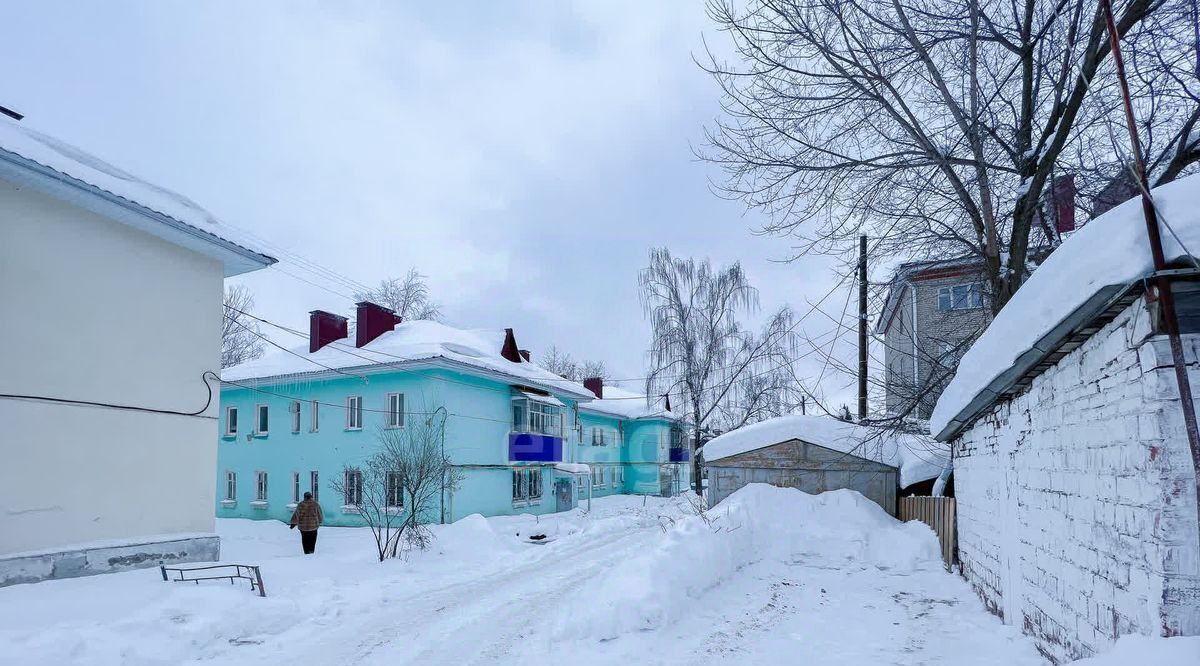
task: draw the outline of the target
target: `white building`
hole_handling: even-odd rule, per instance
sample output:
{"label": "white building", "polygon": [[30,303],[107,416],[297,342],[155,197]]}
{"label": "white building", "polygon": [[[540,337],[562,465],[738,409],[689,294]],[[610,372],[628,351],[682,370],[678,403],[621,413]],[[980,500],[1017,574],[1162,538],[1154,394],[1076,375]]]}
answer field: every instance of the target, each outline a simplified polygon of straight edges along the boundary
{"label": "white building", "polygon": [[[1132,200],[1099,217],[1071,237],[1042,264],[967,353],[932,414],[931,432],[952,444],[962,573],[992,611],[1033,636],[1041,652],[1058,663],[1106,650],[1120,634],[1156,635],[1200,635],[1200,538],[1197,511],[1197,471],[1184,428],[1172,358],[1156,299],[1147,294],[1148,277],[1154,272],[1140,200]],[[1192,257],[1200,254],[1200,175],[1155,189],[1156,206],[1184,243],[1164,232],[1165,255],[1170,262],[1193,395],[1200,389],[1200,273]]]}
{"label": "white building", "polygon": [[270,266],[276,260],[236,243],[209,214],[184,197],[142,181],[83,152],[5,118],[0,120],[0,335],[0,585],[80,575],[167,562],[214,560],[219,551],[213,512],[219,382],[212,372],[219,372],[223,278]]}

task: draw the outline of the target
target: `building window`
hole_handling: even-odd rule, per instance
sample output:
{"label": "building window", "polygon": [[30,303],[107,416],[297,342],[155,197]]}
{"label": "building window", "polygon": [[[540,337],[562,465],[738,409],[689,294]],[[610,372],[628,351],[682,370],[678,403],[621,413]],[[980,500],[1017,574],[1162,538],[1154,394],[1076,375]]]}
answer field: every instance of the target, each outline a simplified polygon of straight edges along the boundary
{"label": "building window", "polygon": [[362,475],[361,471],[355,470],[345,471],[344,505],[349,506],[360,506],[362,502]]}
{"label": "building window", "polygon": [[944,311],[979,308],[983,306],[983,297],[982,282],[973,283],[942,287],[938,291],[938,311]]}
{"label": "building window", "polygon": [[386,425],[390,428],[396,428],[403,427],[404,423],[404,395],[401,393],[388,393],[387,399]]}
{"label": "building window", "polygon": [[681,429],[677,428],[672,428],[670,431],[670,446],[673,448],[680,448],[683,444],[683,433]]}
{"label": "building window", "polygon": [[535,501],[542,499],[542,470],[538,468],[512,470],[512,498],[514,503]]}
{"label": "building window", "polygon": [[301,476],[299,472],[293,472],[292,495],[292,503],[299,503],[301,496]]}
{"label": "building window", "polygon": [[256,474],[256,501],[265,502],[267,499],[267,472],[263,471],[258,471]]}
{"label": "building window", "polygon": [[319,402],[316,400],[311,400],[310,407],[311,412],[310,417],[311,420],[310,425],[311,432],[318,432],[319,426]]}
{"label": "building window", "polygon": [[561,407],[533,400],[521,398],[513,400],[513,431],[518,432],[524,432],[544,434],[562,438]]}
{"label": "building window", "polygon": [[603,429],[599,427],[592,427],[592,446],[601,446],[605,445],[605,438]]}
{"label": "building window", "polygon": [[389,471],[386,476],[386,508],[403,508],[403,488],[401,472]]}
{"label": "building window", "polygon": [[310,471],[310,491],[312,494],[314,500],[319,500],[319,477],[317,471]]}
{"label": "building window", "polygon": [[265,435],[269,434],[269,407],[265,404],[256,405],[256,412],[255,435]]}
{"label": "building window", "polygon": [[238,431],[238,411],[237,407],[228,407],[226,411],[226,429],[225,431],[227,436],[236,436]]}
{"label": "building window", "polygon": [[236,501],[236,472],[227,470],[226,477],[225,500],[231,502]]}
{"label": "building window", "polygon": [[592,468],[593,484],[593,488],[604,488],[606,484],[605,481],[605,467],[601,466],[596,466]]}
{"label": "building window", "polygon": [[611,476],[614,487],[623,484],[624,480],[624,470],[622,466],[614,466],[612,470]]}
{"label": "building window", "polygon": [[300,433],[301,417],[301,402],[297,400],[290,403],[289,410],[291,417],[291,433]]}
{"label": "building window", "polygon": [[347,429],[357,430],[362,428],[362,396],[351,396],[347,398],[347,414],[346,425]]}

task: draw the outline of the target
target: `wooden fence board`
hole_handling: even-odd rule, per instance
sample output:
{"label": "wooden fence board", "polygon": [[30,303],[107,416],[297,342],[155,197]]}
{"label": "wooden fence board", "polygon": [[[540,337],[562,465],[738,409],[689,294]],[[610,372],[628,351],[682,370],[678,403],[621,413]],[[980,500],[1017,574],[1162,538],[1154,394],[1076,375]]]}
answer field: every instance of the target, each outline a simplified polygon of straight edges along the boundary
{"label": "wooden fence board", "polygon": [[953,564],[956,547],[956,522],[955,499],[947,497],[935,497],[914,496],[900,498],[898,516],[901,521],[918,520],[930,526],[938,536],[944,562],[949,567]]}

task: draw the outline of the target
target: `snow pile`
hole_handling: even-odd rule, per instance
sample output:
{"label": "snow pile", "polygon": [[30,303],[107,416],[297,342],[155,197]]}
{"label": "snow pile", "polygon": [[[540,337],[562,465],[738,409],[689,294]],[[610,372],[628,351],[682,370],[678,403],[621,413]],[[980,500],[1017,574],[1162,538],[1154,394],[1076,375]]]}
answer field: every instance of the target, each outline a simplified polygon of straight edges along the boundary
{"label": "snow pile", "polygon": [[170,190],[147,182],[69,144],[6,119],[0,119],[0,151],[8,152],[131,202],[223,239],[253,250],[246,242],[234,236],[227,227],[223,227],[212,214],[186,197]]}
{"label": "snow pile", "polygon": [[604,399],[597,399],[581,404],[582,409],[614,415],[630,419],[657,417],[670,419],[679,418],[672,412],[667,410],[663,398],[657,398],[648,402],[645,394],[632,391],[613,386],[605,386],[603,390]]}
{"label": "snow pile", "polygon": [[[930,420],[931,433],[938,434],[995,379],[1012,366],[1019,357],[1104,287],[1131,283],[1154,271],[1140,197],[1120,205],[1090,222],[1069,238],[1040,265],[963,357],[952,380],[940,397]],[[1200,173],[1154,189],[1152,194],[1158,210],[1192,252],[1200,254]],[[1175,261],[1188,255],[1178,241],[1164,228],[1161,235],[1167,261]]]}
{"label": "snow pile", "polygon": [[339,339],[310,354],[307,343],[291,349],[290,353],[280,350],[257,359],[222,370],[222,379],[235,382],[325,371],[329,368],[341,369],[377,365],[395,365],[440,358],[516,378],[553,390],[584,398],[593,395],[580,384],[567,380],[532,363],[514,363],[500,355],[505,338],[504,330],[460,329],[435,321],[417,320],[402,323],[359,349],[350,338]]}
{"label": "snow pile", "polygon": [[936,478],[949,462],[948,446],[925,436],[906,434],[854,424],[823,416],[790,415],[771,419],[739,428],[712,439],[701,450],[705,461],[712,461],[751,451],[792,439],[797,439],[892,466],[900,470],[900,487],[906,487],[914,483]]}
{"label": "snow pile", "polygon": [[639,553],[588,595],[588,602],[558,624],[559,637],[607,639],[631,632],[657,629],[678,619],[702,594],[737,575],[740,569],[766,558],[788,563],[857,568],[871,567],[900,572],[942,568],[937,538],[929,527],[919,522],[900,523],[856,491],[841,490],[811,495],[792,489],[752,483],[736,492],[704,516],[690,514],[674,522],[659,545]]}
{"label": "snow pile", "polygon": [[1127,666],[1132,663],[1141,666],[1181,666],[1187,664],[1200,664],[1200,636],[1162,638],[1137,635],[1127,635],[1119,638],[1111,650],[1094,657],[1070,662],[1076,666]]}

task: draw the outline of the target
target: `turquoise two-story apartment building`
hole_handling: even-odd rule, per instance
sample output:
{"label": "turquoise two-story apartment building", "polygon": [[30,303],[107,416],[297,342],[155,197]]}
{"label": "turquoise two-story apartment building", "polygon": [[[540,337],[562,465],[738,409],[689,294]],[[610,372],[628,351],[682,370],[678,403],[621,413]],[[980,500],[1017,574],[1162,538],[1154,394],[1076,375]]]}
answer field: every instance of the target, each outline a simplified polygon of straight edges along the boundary
{"label": "turquoise two-story apartment building", "polygon": [[518,349],[512,330],[462,330],[432,321],[401,322],[389,309],[367,302],[359,303],[352,337],[346,318],[318,310],[310,314],[309,345],[275,353],[223,370],[217,475],[216,516],[286,520],[303,493],[311,491],[323,507],[327,525],[362,525],[352,482],[348,492],[335,492],[334,480],[345,479],[346,470],[362,464],[378,448],[380,430],[405,427],[416,419],[444,418],[444,451],[462,478],[430,520],[452,521],[471,514],[547,513],[571,509],[586,498],[620,493],[673,494],[687,487],[689,459],[679,419],[657,400],[591,380],[579,385],[532,363],[528,352]]}

